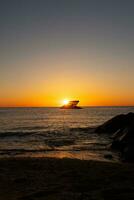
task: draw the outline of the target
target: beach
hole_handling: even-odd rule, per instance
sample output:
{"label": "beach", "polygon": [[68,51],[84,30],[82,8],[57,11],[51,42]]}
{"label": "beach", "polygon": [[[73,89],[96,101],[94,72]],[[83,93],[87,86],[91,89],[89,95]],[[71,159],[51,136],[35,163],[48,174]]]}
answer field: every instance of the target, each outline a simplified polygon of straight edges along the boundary
{"label": "beach", "polygon": [[[133,111],[134,107],[118,108],[111,107],[109,108],[87,108],[83,109],[78,113],[71,110],[63,113],[58,109],[46,109],[42,108],[38,109],[29,108],[7,109],[1,109],[0,116],[1,121],[0,125],[1,129],[0,134],[0,200],[134,200],[134,152],[132,148],[134,139],[133,136],[133,127],[134,113],[125,113],[129,111]],[[52,115],[56,112],[57,117]],[[110,119],[116,113],[117,115]]]}
{"label": "beach", "polygon": [[117,163],[86,160],[71,159],[63,158],[65,159],[45,158],[4,158],[0,160],[0,199],[3,200],[55,200],[100,200],[104,199],[113,200],[125,200],[134,199],[134,165],[125,163]]}

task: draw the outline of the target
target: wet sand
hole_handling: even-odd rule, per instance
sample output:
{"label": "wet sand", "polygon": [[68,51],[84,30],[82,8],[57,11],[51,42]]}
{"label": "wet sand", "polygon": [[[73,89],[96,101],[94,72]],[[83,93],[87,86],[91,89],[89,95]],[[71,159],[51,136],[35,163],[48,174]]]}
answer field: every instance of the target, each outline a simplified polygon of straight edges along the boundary
{"label": "wet sand", "polygon": [[73,159],[68,159],[38,158],[9,158],[7,159],[0,159],[0,199],[3,200],[89,200],[87,199],[94,200],[120,200],[118,199],[125,200],[134,199],[134,164],[116,163],[93,161],[88,161]]}

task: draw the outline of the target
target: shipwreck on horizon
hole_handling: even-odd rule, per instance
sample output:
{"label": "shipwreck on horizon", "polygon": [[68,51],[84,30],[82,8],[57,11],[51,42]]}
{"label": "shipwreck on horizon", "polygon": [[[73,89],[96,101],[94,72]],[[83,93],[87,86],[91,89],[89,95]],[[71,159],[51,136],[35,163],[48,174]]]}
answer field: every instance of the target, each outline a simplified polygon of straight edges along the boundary
{"label": "shipwreck on horizon", "polygon": [[73,100],[71,101],[70,101],[66,104],[62,106],[61,105],[61,109],[83,109],[80,107],[76,105],[79,103],[79,100]]}

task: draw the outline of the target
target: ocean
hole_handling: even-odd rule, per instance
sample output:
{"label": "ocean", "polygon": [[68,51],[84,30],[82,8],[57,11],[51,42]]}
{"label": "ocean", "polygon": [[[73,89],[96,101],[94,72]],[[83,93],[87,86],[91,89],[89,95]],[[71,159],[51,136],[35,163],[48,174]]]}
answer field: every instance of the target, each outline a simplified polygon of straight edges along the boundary
{"label": "ocean", "polygon": [[0,108],[0,157],[49,157],[64,158],[62,157],[74,158],[90,160],[106,160],[104,155],[112,153],[114,161],[118,161],[118,154],[115,152],[110,152],[106,147],[112,141],[107,134],[101,134],[101,135],[93,133],[94,128],[116,115],[120,114],[124,114],[130,112],[134,112],[134,107],[85,107],[79,110],[74,110],[72,109],[68,110],[56,108],[32,108]]}

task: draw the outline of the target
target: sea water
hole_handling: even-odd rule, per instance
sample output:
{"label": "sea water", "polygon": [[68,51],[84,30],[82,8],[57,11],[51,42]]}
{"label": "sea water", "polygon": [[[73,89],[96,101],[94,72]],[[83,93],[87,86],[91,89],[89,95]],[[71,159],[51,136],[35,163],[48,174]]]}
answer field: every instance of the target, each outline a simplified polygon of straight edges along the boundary
{"label": "sea water", "polygon": [[[111,141],[109,135],[105,134],[101,134],[101,135],[94,133],[94,128],[108,120],[113,117],[119,114],[124,114],[130,112],[134,112],[134,107],[85,107],[79,110],[54,108],[47,108],[44,107],[40,108],[0,108],[0,157],[18,157],[22,156],[29,157],[56,157],[60,158],[67,157],[71,158],[88,159],[105,160],[104,155],[112,152],[107,150],[107,146]],[[113,161],[118,159],[117,153],[112,153],[113,157]]]}

